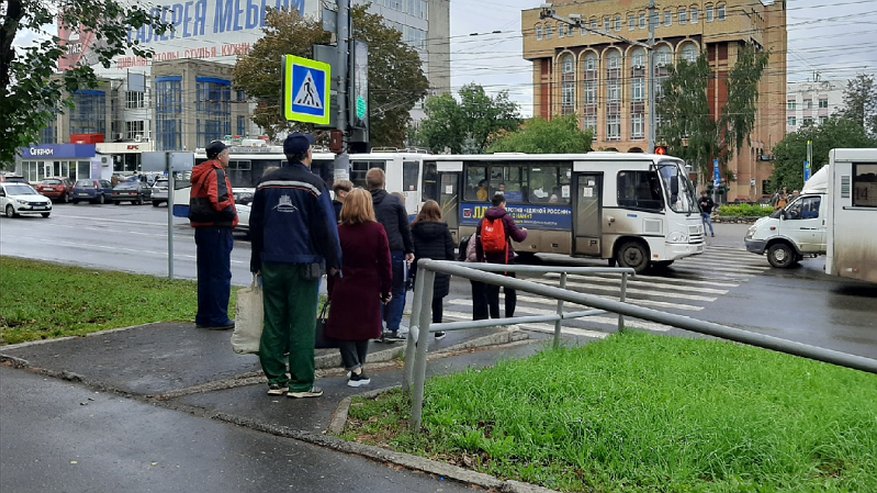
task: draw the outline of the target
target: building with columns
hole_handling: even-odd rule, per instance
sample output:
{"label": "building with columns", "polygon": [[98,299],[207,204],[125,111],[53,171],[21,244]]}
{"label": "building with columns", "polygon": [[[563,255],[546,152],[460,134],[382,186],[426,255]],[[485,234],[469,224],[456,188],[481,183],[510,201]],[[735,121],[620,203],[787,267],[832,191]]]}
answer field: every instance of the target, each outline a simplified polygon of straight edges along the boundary
{"label": "building with columns", "polygon": [[[578,29],[553,19],[540,19],[541,7],[522,11],[523,57],[533,63],[534,116],[550,119],[559,115],[576,115],[581,128],[593,132],[593,149],[638,152],[647,151],[649,130],[649,107],[648,52],[642,47],[593,32],[599,30],[642,43],[648,43],[649,0],[558,0],[552,3],[558,17],[579,17],[589,29]],[[745,0],[698,1],[683,3],[661,3],[656,12],[655,49],[656,98],[660,98],[661,84],[669,75],[669,67],[679,59],[695,60],[702,51],[706,53],[715,76],[710,82],[707,96],[712,117],[718,117],[728,97],[727,76],[734,66],[740,48],[748,41],[769,52],[769,61],[760,82],[755,125],[748,142],[728,163],[722,175],[734,177],[728,184],[727,200],[759,200],[768,189],[772,168],[769,150],[786,135],[786,1],[769,2]],[[700,187],[709,180],[699,179]]]}

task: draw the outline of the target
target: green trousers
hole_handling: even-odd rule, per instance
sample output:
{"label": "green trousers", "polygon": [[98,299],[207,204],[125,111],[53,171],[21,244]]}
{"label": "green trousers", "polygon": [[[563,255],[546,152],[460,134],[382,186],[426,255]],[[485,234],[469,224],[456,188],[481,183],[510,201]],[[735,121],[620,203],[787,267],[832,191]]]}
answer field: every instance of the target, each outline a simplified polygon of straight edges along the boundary
{"label": "green trousers", "polygon": [[[260,342],[259,359],[269,384],[278,384],[282,386],[289,386],[289,391],[297,392],[310,390],[314,382],[314,360],[315,326],[318,302],[319,279],[313,280],[306,280],[301,277],[302,267],[295,264],[263,263],[261,271],[263,286],[264,326]],[[289,378],[287,376],[287,362],[283,356],[288,351]]]}

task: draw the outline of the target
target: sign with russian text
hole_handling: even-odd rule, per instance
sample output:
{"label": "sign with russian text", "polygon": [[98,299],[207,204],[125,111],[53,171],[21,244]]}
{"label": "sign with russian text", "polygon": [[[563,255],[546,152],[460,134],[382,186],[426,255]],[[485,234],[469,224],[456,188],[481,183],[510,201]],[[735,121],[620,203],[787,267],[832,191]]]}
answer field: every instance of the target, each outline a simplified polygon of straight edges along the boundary
{"label": "sign with russian text", "polygon": [[[506,211],[515,221],[517,225],[531,229],[571,231],[572,225],[572,207],[565,205],[557,205],[553,204],[539,205],[506,205]],[[482,202],[463,202],[460,208],[460,225],[477,226],[491,205]]]}

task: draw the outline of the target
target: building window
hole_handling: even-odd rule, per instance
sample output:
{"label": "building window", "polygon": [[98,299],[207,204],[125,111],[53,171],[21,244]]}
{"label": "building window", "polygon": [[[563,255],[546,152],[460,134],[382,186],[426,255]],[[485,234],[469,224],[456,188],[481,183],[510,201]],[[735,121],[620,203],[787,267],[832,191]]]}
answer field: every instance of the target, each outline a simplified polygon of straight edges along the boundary
{"label": "building window", "polygon": [[644,114],[633,114],[631,117],[631,138],[642,138],[644,135]]}
{"label": "building window", "polygon": [[813,119],[809,117],[805,117],[804,119],[803,117],[802,125],[805,127],[814,125],[813,124]]}
{"label": "building window", "polygon": [[726,8],[725,4],[717,4],[716,9],[717,19],[720,21],[724,21],[726,17]]}
{"label": "building window", "polygon": [[706,4],[705,9],[705,14],[706,22],[711,23],[709,22],[713,22],[714,18],[714,9],[712,4]]}
{"label": "building window", "polygon": [[632,80],[632,99],[635,101],[644,101],[645,83],[645,79],[641,77],[637,77]]}
{"label": "building window", "polygon": [[629,30],[631,31],[635,30],[637,25],[636,22],[636,18],[633,13],[629,13],[628,16],[628,22]]}
{"label": "building window", "polygon": [[787,109],[788,111],[792,111],[796,110],[796,104],[795,100],[787,100]]}
{"label": "building window", "polygon": [[586,114],[583,119],[583,128],[591,133],[593,139],[597,140],[598,132],[597,119],[596,112],[592,114]]}
{"label": "building window", "polygon": [[106,134],[106,92],[99,90],[78,90],[74,95],[74,100],[75,106],[70,113],[70,134]]}
{"label": "building window", "polygon": [[640,29],[644,29],[647,27],[646,22],[646,13],[644,12],[639,12],[639,25]]}
{"label": "building window", "polygon": [[672,24],[673,14],[671,10],[665,10],[664,13],[664,25],[668,27],[673,25]]}
{"label": "building window", "polygon": [[688,21],[688,16],[687,9],[685,8],[680,8],[678,11],[678,20],[679,24],[686,24]]}
{"label": "building window", "polygon": [[173,150],[182,149],[182,101],[181,76],[160,76],[155,78],[156,130],[155,138],[157,150]]}
{"label": "building window", "polygon": [[789,117],[787,117],[787,126],[794,127],[795,127],[797,123],[796,118],[797,117],[791,116]]}
{"label": "building window", "polygon": [[598,21],[596,17],[591,17],[590,20],[590,26],[592,30],[596,31],[598,28]]}
{"label": "building window", "polygon": [[616,113],[611,113],[607,115],[607,140],[620,140],[621,136],[621,131],[620,114]]}
{"label": "building window", "polygon": [[548,40],[552,39],[553,35],[553,27],[550,25],[546,25],[545,27],[544,36],[544,40]]}
{"label": "building window", "polygon": [[562,38],[566,36],[566,31],[567,27],[564,23],[559,23],[558,26],[558,38]]}
{"label": "building window", "polygon": [[541,24],[536,26],[535,31],[536,39],[538,40],[542,40],[543,38],[543,29]]}
{"label": "building window", "polygon": [[231,134],[231,81],[212,77],[196,77],[196,84],[197,99],[196,104],[196,147],[204,147],[210,142]]}
{"label": "building window", "polygon": [[692,43],[688,43],[683,46],[682,52],[682,59],[691,64],[695,63],[697,59],[698,54],[697,47]]}
{"label": "building window", "polygon": [[606,33],[607,32],[611,31],[611,21],[610,17],[606,16],[603,19],[603,29]]}
{"label": "building window", "polygon": [[695,6],[691,6],[690,11],[690,23],[693,24],[697,24],[699,21],[699,9]]}
{"label": "building window", "polygon": [[820,125],[825,124],[828,120],[828,116],[821,116],[820,115],[819,120]]}
{"label": "building window", "polygon": [[808,98],[803,100],[804,108],[804,109],[808,110],[812,110],[812,99]]}
{"label": "building window", "polygon": [[818,108],[823,109],[827,109],[828,107],[828,99],[826,98],[820,98],[818,101]]}
{"label": "building window", "polygon": [[561,78],[562,92],[561,113],[564,115],[575,114],[575,70],[573,58],[572,54],[565,54],[561,60]]}
{"label": "building window", "polygon": [[615,17],[614,26],[616,32],[621,31],[622,27],[622,19],[621,15],[616,15]]}
{"label": "building window", "polygon": [[242,115],[238,115],[236,119],[237,124],[236,127],[236,135],[246,136],[248,135],[246,121],[246,117]]}
{"label": "building window", "polygon": [[142,140],[145,135],[145,121],[126,121],[125,124],[126,132],[126,136],[127,140],[132,141],[138,141]]}
{"label": "building window", "polygon": [[144,92],[140,91],[126,91],[126,108],[133,109],[144,108]]}

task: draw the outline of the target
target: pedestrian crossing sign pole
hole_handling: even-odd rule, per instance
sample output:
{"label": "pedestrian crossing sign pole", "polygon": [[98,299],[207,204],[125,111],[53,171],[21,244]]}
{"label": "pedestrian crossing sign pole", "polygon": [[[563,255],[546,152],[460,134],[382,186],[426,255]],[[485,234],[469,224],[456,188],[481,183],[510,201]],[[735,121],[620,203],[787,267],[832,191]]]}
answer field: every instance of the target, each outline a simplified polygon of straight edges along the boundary
{"label": "pedestrian crossing sign pole", "polygon": [[330,92],[331,68],[330,64],[291,55],[284,55],[282,63],[283,85],[283,105],[284,115],[287,120],[326,125],[330,124]]}

